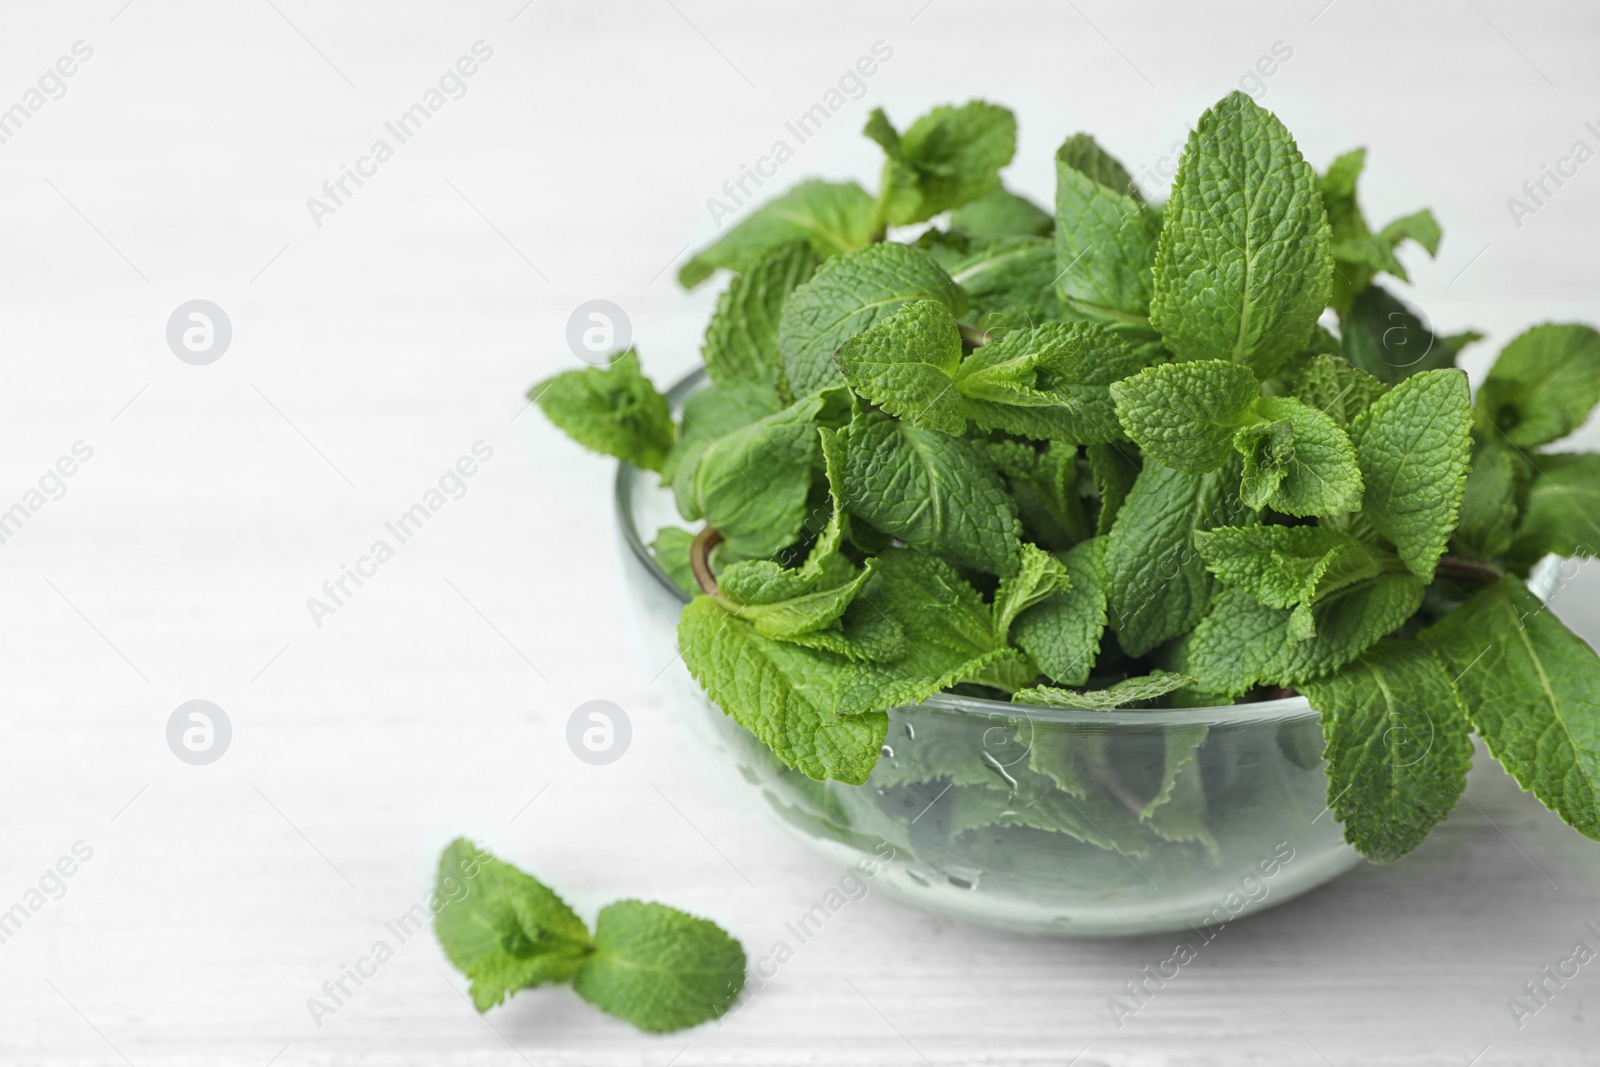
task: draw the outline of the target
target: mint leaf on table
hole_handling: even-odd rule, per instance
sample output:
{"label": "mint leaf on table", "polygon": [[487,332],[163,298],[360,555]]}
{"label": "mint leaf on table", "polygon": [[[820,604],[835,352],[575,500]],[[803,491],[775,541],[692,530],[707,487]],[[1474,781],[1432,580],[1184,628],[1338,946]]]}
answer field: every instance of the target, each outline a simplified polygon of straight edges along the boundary
{"label": "mint leaf on table", "polygon": [[1099,325],[1047,323],[1032,328],[1009,330],[966,356],[953,381],[964,400],[967,413],[980,429],[1003,431],[1040,440],[1067,440],[1084,444],[1102,444],[1123,437],[1115,412],[1110,386],[1143,366],[1141,358],[1123,341]]}
{"label": "mint leaf on table", "polygon": [[739,943],[714,923],[661,904],[624,899],[604,907],[596,918],[593,953],[573,979],[574,990],[591,1004],[648,1032],[671,1032],[724,1015],[743,988],[747,956]]}
{"label": "mint leaf on table", "polygon": [[1337,516],[1361,508],[1363,483],[1355,449],[1348,435],[1331,416],[1290,397],[1261,397],[1253,410],[1262,421],[1239,431],[1233,443],[1245,458],[1240,496],[1248,507],[1270,507],[1293,516]]}
{"label": "mint leaf on table", "polygon": [[636,353],[631,349],[616,355],[608,367],[567,371],[534,386],[528,394],[554,424],[586,448],[618,458],[646,470],[660,471],[676,437],[669,403],[640,371]]}
{"label": "mint leaf on table", "polygon": [[1236,432],[1248,420],[1259,395],[1258,381],[1248,367],[1216,359],[1153,366],[1111,386],[1119,422],[1147,457],[1168,467],[1198,475],[1219,469],[1230,457]]}
{"label": "mint leaf on table", "polygon": [[1161,214],[1149,208],[1126,170],[1085,133],[1068,138],[1056,152],[1057,183],[1055,241],[1058,295],[1073,317],[1115,324],[1138,334],[1153,336],[1148,319],[1153,282],[1151,272],[1161,228]]}
{"label": "mint leaf on table", "polygon": [[[1516,527],[1513,542],[1505,552],[1507,557],[1528,568],[1547,554],[1583,557],[1600,555],[1600,455],[1590,453],[1540,454],[1537,458],[1538,469],[1528,490],[1526,506]],[[1468,503],[1472,498],[1472,478],[1469,474]],[[1464,505],[1463,526],[1467,513]]]}
{"label": "mint leaf on table", "polygon": [[559,897],[537,880],[484,852],[465,839],[457,839],[442,854],[438,870],[439,896],[447,902],[435,914],[434,929],[447,958],[470,979],[473,1002],[481,1013],[496,1005],[518,989],[545,983],[567,981],[582,967],[593,948],[587,927]]}
{"label": "mint leaf on table", "polygon": [[1048,237],[1054,229],[1054,217],[1029,199],[998,186],[966,202],[952,213],[950,221],[951,228],[981,240],[1020,236]]}
{"label": "mint leaf on table", "polygon": [[1190,135],[1167,208],[1155,265],[1150,320],[1178,359],[1220,359],[1247,364],[1260,378],[1268,375],[1303,347],[1330,296],[1333,261],[1329,248],[1329,229],[1317,179],[1282,123],[1243,94],[1235,91],[1206,113]]}
{"label": "mint leaf on table", "polygon": [[581,919],[553,892],[537,880],[460,837],[440,857],[434,930],[449,961],[470,978],[473,1003],[483,1013],[518,990],[547,983],[571,981],[576,992],[594,1005],[648,1032],[665,1032],[693,1026],[724,1014],[743,988],[746,957],[739,943],[711,922],[661,904],[621,901],[601,909],[593,937]]}
{"label": "mint leaf on table", "polygon": [[1600,663],[1593,649],[1571,632],[1515,578],[1506,578],[1476,595],[1421,634],[1445,661],[1465,702],[1468,717],[1494,757],[1528,791],[1586,837],[1600,840],[1600,689],[1595,682]]}
{"label": "mint leaf on table", "polygon": [[1465,373],[1458,370],[1432,370],[1410,377],[1375,402],[1350,428],[1365,484],[1363,515],[1378,533],[1394,543],[1401,559],[1424,582],[1432,580],[1436,564],[1457,524],[1470,456],[1471,405]]}
{"label": "mint leaf on table", "polygon": [[957,324],[946,305],[936,301],[916,301],[846,340],[837,351],[836,363],[853,390],[885,411],[918,426],[957,436],[964,434],[967,424],[966,404],[954,381],[962,360],[962,343]]}
{"label": "mint leaf on table", "polygon": [[1086,683],[1097,658],[1108,619],[1102,559],[1103,538],[1077,544],[1060,558],[1067,575],[1066,589],[1019,613],[1009,631],[1017,646],[1029,655],[1046,676],[1061,684],[1079,686]]}
{"label": "mint leaf on table", "polygon": [[1290,609],[1289,636],[1296,641],[1316,636],[1311,606],[1329,593],[1359,580],[1376,577],[1383,568],[1380,560],[1367,545],[1336,529],[1311,526],[1294,527],[1258,525],[1195,532],[1195,546],[1211,572],[1226,585],[1244,590],[1266,607]]}
{"label": "mint leaf on table", "polygon": [[777,348],[777,333],[783,306],[790,292],[813,274],[821,259],[807,242],[797,241],[776,247],[748,269],[736,275],[719,298],[706,332],[701,354],[709,376],[716,383],[752,382],[776,391],[783,376]]}
{"label": "mint leaf on table", "polygon": [[873,111],[863,132],[884,149],[886,157],[879,203],[890,224],[899,226],[922,221],[967,203],[999,187],[998,171],[1010,163],[1015,151],[1016,127],[1014,115],[1007,109],[976,100],[959,107],[941,106],[916,120],[903,134],[896,131],[880,107]]}
{"label": "mint leaf on table", "polygon": [[1360,658],[1322,681],[1306,682],[1301,687],[1321,718],[1329,776],[1328,805],[1342,826],[1346,840],[1372,862],[1390,863],[1414,849],[1455,807],[1465,787],[1473,748],[1465,710],[1449,673],[1429,646],[1416,640],[1379,642]]}
{"label": "mint leaf on table", "polygon": [[1600,334],[1588,326],[1573,324],[1544,324],[1524,332],[1507,345],[1493,364],[1478,394],[1477,407],[1481,420],[1503,436],[1505,442],[1520,448],[1538,446],[1563,438],[1581,425],[1600,398]]}
{"label": "mint leaf on table", "polygon": [[817,255],[825,259],[866,245],[883,225],[870,196],[854,183],[839,184],[813,180],[801,183],[782,195],[761,205],[706,249],[700,251],[679,269],[678,280],[683,287],[693,289],[721,267],[740,273],[752,269],[777,248],[796,240],[805,241]]}
{"label": "mint leaf on table", "polygon": [[1403,302],[1378,285],[1369,285],[1355,298],[1351,307],[1341,318],[1342,354],[1351,364],[1386,383],[1395,384],[1413,375],[1426,371],[1453,367],[1461,347],[1477,335],[1470,334],[1455,338],[1438,336]]}
{"label": "mint leaf on table", "polygon": [[895,420],[880,413],[867,412],[857,416],[845,432],[845,491],[849,513],[914,547],[950,557],[968,566],[1003,576],[1015,572],[1020,556],[1020,530],[1015,507],[991,461],[978,443]]}
{"label": "mint leaf on table", "polygon": [[1181,674],[1155,670],[1150,675],[1123,680],[1105,689],[1093,691],[1078,691],[1042,686],[1017,692],[1011,697],[1014,703],[1087,710],[1118,707],[1151,701],[1193,684],[1194,678]]}
{"label": "mint leaf on table", "polygon": [[1190,542],[1193,531],[1254,522],[1257,514],[1238,499],[1239,466],[1236,459],[1223,468],[1207,474],[1190,474],[1151,463],[1142,470],[1108,533],[1104,559],[1111,625],[1127,653],[1138,656],[1194,627],[1208,608],[1216,583]]}
{"label": "mint leaf on table", "polygon": [[778,333],[778,348],[793,395],[802,397],[843,382],[833,354],[847,339],[897,312],[903,305],[920,300],[936,300],[945,304],[957,319],[967,311],[966,296],[944,271],[924,253],[906,245],[886,241],[825,261],[812,277],[790,294],[784,305]]}

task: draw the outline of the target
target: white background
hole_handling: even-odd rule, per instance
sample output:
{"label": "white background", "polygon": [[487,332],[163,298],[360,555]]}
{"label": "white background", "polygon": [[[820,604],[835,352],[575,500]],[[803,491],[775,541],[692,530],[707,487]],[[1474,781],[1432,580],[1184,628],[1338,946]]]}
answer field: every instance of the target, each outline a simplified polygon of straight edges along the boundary
{"label": "white background", "polygon": [[[716,232],[705,203],[880,40],[894,55],[779,175],[876,178],[877,149],[857,134],[874,104],[903,124],[931,105],[980,95],[1016,109],[1022,133],[1011,184],[1049,203],[1052,149],[1066,133],[1089,129],[1136,170],[1153,163],[1278,40],[1294,54],[1262,85],[1314,164],[1369,145],[1364,197],[1375,223],[1431,205],[1446,230],[1437,262],[1410,253],[1418,300],[1441,330],[1484,329],[1472,368],[1534,320],[1598,320],[1593,251],[1600,215],[1600,162],[1591,162],[1518,228],[1505,201],[1600,122],[1594,6],[1483,0],[1428,4],[1312,0],[1267,4],[713,3],[707,0],[314,3],[304,0],[6,3],[0,22],[0,108],[13,103],[79,39],[94,56],[0,151],[1,509],[81,439],[94,456],[0,551],[1,910],[80,839],[94,855],[0,952],[0,1063],[147,1064],[892,1064],[1593,1063],[1596,975],[1586,970],[1519,1031],[1505,1001],[1600,922],[1600,853],[1483,764],[1451,821],[1401,865],[1359,869],[1325,889],[1231,928],[1120,1031],[1105,1008],[1125,980],[1171,953],[1166,937],[1074,944],[999,935],[916,913],[875,895],[848,907],[726,1026],[647,1038],[557,989],[529,992],[479,1019],[429,935],[412,941],[319,1030],[305,1003],[426,890],[441,845],[465,832],[550,882],[585,915],[635,893],[715,917],[759,956],[838,876],[771,825],[682,731],[658,663],[634,652],[609,495],[613,464],[579,451],[522,404],[531,382],[574,365],[564,324],[578,302],[602,296],[627,308],[648,370],[664,383],[692,366],[716,285],[683,295],[675,264]],[[495,454],[428,526],[319,629],[305,604],[480,439]],[[479,39],[495,51],[455,99],[320,228],[305,205]],[[564,744],[568,713],[591,698],[616,700],[632,717],[633,747],[609,768],[581,764]],[[232,748],[213,766],[186,766],[165,745],[167,716],[194,697],[218,702],[234,723]],[[171,310],[194,297],[218,302],[233,321],[232,347],[210,367],[180,363],[163,339]],[[1592,572],[1563,588],[1557,609],[1593,641],[1600,635]]]}

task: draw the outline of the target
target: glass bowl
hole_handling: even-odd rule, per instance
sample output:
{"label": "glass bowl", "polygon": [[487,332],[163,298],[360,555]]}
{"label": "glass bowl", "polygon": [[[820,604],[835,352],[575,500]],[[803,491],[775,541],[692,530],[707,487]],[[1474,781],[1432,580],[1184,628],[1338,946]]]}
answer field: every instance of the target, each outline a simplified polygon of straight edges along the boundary
{"label": "glass bowl", "polygon": [[[784,766],[766,747],[712,704],[677,658],[676,619],[689,598],[657,565],[647,546],[662,525],[684,526],[657,475],[622,464],[615,487],[626,567],[652,663],[664,663],[714,764],[736,772],[740,785],[817,853],[853,870],[839,883],[863,894],[869,885],[926,909],[1008,930],[1063,936],[1129,935],[1190,929],[1208,939],[1223,925],[1321,886],[1361,862],[1326,805],[1327,784],[1318,716],[1303,697],[1178,710],[1066,710],[949,694],[893,710],[881,760],[863,786],[813,780]],[[675,405],[705,383],[698,371],[668,392]]]}

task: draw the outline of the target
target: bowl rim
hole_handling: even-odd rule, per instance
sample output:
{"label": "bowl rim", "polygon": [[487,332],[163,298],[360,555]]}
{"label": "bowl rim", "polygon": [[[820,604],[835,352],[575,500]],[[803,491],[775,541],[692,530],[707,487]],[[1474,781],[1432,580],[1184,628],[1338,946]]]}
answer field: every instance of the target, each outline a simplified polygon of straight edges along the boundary
{"label": "bowl rim", "polygon": [[[914,707],[938,712],[1012,719],[1023,717],[1041,722],[1087,725],[1134,725],[1146,727],[1169,727],[1204,724],[1209,726],[1278,723],[1316,719],[1318,715],[1304,695],[1234,704],[1188,708],[1150,709],[1077,709],[1031,705],[939,692]],[[692,598],[667,575],[642,539],[633,509],[633,489],[647,472],[619,460],[614,490],[617,515],[625,544],[638,563],[649,573],[664,592],[683,606]],[[707,373],[703,365],[680,378],[665,393],[675,409],[681,411],[683,400],[707,381]]]}

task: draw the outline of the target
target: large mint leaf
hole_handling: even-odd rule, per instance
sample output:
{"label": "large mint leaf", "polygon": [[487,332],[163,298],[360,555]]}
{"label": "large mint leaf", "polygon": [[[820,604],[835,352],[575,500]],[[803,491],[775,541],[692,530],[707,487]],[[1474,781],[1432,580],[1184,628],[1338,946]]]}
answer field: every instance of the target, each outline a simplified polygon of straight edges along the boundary
{"label": "large mint leaf", "polygon": [[1463,339],[1437,336],[1412,309],[1380,286],[1370,285],[1357,295],[1348,311],[1341,315],[1342,353],[1351,364],[1386,383],[1397,383],[1414,374],[1453,367]]}
{"label": "large mint leaf", "polygon": [[948,275],[922,252],[907,245],[887,241],[826,261],[807,282],[796,289],[785,302],[778,334],[778,347],[794,396],[802,397],[843,381],[833,359],[835,352],[849,337],[894,314],[908,302],[933,299],[944,303],[958,319],[967,310],[966,297]]}
{"label": "large mint leaf", "polygon": [[962,361],[962,343],[957,324],[946,305],[937,301],[916,301],[843,342],[835,361],[852,389],[881,409],[921,427],[959,436],[965,432],[967,421],[965,400],[955,387],[955,377]]}
{"label": "large mint leaf", "polygon": [[1051,214],[1027,199],[1002,187],[997,187],[955,209],[950,218],[951,228],[981,240],[1018,236],[1049,237],[1055,224]]}
{"label": "large mint leaf", "polygon": [[1099,500],[1099,506],[1095,519],[1095,535],[1102,536],[1109,533],[1117,514],[1133,487],[1141,468],[1139,451],[1129,443],[1112,443],[1105,445],[1089,445],[1084,450]]}
{"label": "large mint leaf", "polygon": [[1600,840],[1600,688],[1596,684],[1600,663],[1591,647],[1567,629],[1516,579],[1508,578],[1474,596],[1421,635],[1444,659],[1465,702],[1468,716],[1494,756],[1519,783],[1586,837]]}
{"label": "large mint leaf", "polygon": [[1020,553],[1020,532],[1015,506],[981,444],[898,421],[880,413],[866,412],[854,419],[846,432],[845,491],[848,511],[874,527],[924,551],[946,556],[977,569],[1001,575],[1015,573]]}
{"label": "large mint leaf", "polygon": [[872,199],[854,183],[839,184],[810,180],[763,204],[708,247],[696,254],[679,270],[678,281],[686,288],[694,288],[721,267],[740,273],[752,269],[776,248],[797,240],[806,242],[823,259],[865,246],[881,228],[882,223]]}
{"label": "large mint leaf", "polygon": [[1102,150],[1089,135],[1081,133],[1067,139],[1056,153],[1057,184],[1055,241],[1058,296],[1076,317],[1119,324],[1140,330],[1147,329],[1157,243],[1161,228],[1161,216],[1144,204],[1136,186],[1119,163]]}
{"label": "large mint leaf", "polygon": [[1331,416],[1289,397],[1261,397],[1255,404],[1255,413],[1265,421],[1240,430],[1233,443],[1244,457],[1240,496],[1252,508],[1269,506],[1286,514],[1300,516],[1338,516],[1361,508],[1363,483],[1355,449],[1348,435]]}
{"label": "large mint leaf", "polygon": [[1015,151],[1016,127],[1014,115],[1006,108],[974,100],[960,107],[940,106],[918,119],[902,134],[896,131],[880,108],[872,112],[864,132],[884,149],[886,157],[879,203],[890,224],[901,225],[924,221],[999,188],[998,170],[1010,163]]}
{"label": "large mint leaf", "polygon": [[701,353],[709,376],[717,383],[754,382],[776,391],[782,377],[782,366],[778,356],[777,333],[783,305],[789,293],[811,276],[821,259],[807,242],[797,241],[775,249],[749,269],[735,276],[719,299],[707,329]]}
{"label": "large mint leaf", "polygon": [[1409,574],[1387,574],[1348,585],[1329,594],[1312,607],[1312,639],[1297,639],[1290,610],[1267,607],[1242,588],[1224,589],[1216,598],[1212,610],[1195,629],[1184,660],[1185,670],[1196,678],[1200,690],[1236,695],[1258,684],[1293,686],[1324,676],[1354,660],[1384,636],[1399,628],[1420,607],[1425,587]]}
{"label": "large mint leaf", "polygon": [[[1525,566],[1530,566],[1549,552],[1565,556],[1600,556],[1600,454],[1577,454],[1540,454],[1536,460],[1538,469],[1528,490],[1526,505],[1507,556]],[[1469,475],[1468,498],[1470,502],[1472,482]],[[1463,507],[1463,523],[1465,527],[1467,511]]]}
{"label": "large mint leaf", "polygon": [[1217,470],[1228,460],[1236,431],[1248,420],[1260,388],[1249,368],[1216,359],[1154,366],[1110,387],[1120,424],[1148,457],[1166,466],[1196,474]]}
{"label": "large mint leaf", "polygon": [[1155,267],[1150,320],[1179,359],[1223,359],[1245,364],[1264,378],[1303,348],[1330,296],[1333,260],[1329,248],[1329,228],[1316,175],[1281,122],[1240,92],[1233,92],[1204,114],[1189,138],[1165,216]]}
{"label": "large mint leaf", "polygon": [[1486,376],[1477,399],[1479,415],[1511,444],[1523,448],[1541,445],[1566,436],[1581,425],[1600,398],[1600,333],[1583,324],[1544,324],[1522,333],[1505,347]]}
{"label": "large mint leaf", "polygon": [[1303,683],[1301,687],[1321,718],[1329,780],[1328,805],[1343,828],[1345,838],[1372,862],[1391,863],[1414,849],[1454,808],[1463,792],[1473,753],[1465,709],[1448,672],[1428,645],[1414,640],[1380,642],[1361,657],[1325,680]]}
{"label": "large mint leaf", "polygon": [[1308,358],[1299,368],[1293,379],[1293,396],[1303,403],[1327,414],[1342,427],[1346,427],[1388,390],[1382,381],[1359,369],[1340,355],[1318,353]]}
{"label": "large mint leaf", "polygon": [[661,469],[662,482],[671,483],[681,468],[698,463],[700,455],[717,439],[780,411],[784,406],[773,387],[754,381],[735,381],[724,384],[712,384],[691,394],[684,402],[678,435]]}
{"label": "large mint leaf", "polygon": [[1194,543],[1211,572],[1227,586],[1241,588],[1261,603],[1272,608],[1293,609],[1289,621],[1291,638],[1305,639],[1315,636],[1311,605],[1334,590],[1380,573],[1381,563],[1367,545],[1335,529],[1307,526],[1256,525],[1195,532]]}
{"label": "large mint leaf", "polygon": [[1138,656],[1192,628],[1208,608],[1216,584],[1191,542],[1193,531],[1254,522],[1257,514],[1239,500],[1236,489],[1239,477],[1237,460],[1223,468],[1206,474],[1190,474],[1155,464],[1146,465],[1117,515],[1107,539],[1105,567],[1111,624],[1126,651]]}
{"label": "large mint leaf", "polygon": [[969,303],[969,320],[982,328],[1000,331],[1009,328],[1026,327],[1063,318],[1063,312],[1055,291],[1055,253],[1052,241],[1046,237],[1016,235],[976,242],[959,233],[941,235],[931,231],[918,241],[918,247],[924,248],[965,292]]}
{"label": "large mint leaf", "polygon": [[690,1027],[722,1015],[731,1006],[744,985],[746,957],[741,944],[713,923],[662,904],[625,900],[604,907],[596,919],[594,952],[573,978],[574,990],[588,1002],[648,1032],[666,1032]]}
{"label": "large mint leaf", "polygon": [[675,438],[670,405],[641,372],[636,353],[631,349],[617,355],[608,367],[567,371],[532,387],[528,393],[550,420],[582,446],[648,470],[661,471]]}
{"label": "large mint leaf", "polygon": [[1102,538],[1080,543],[1060,557],[1068,577],[1068,588],[1019,614],[1011,630],[1011,635],[1017,646],[1027,653],[1046,676],[1064,685],[1082,685],[1086,683],[1099,653],[1101,640],[1107,624],[1107,602],[1100,555],[1104,547]]}
{"label": "large mint leaf", "polygon": [[1062,440],[1088,444],[1106,443],[1121,438],[1122,428],[1116,419],[1111,385],[1142,367],[1141,358],[1122,340],[1102,326],[1086,323],[1047,323],[1036,327],[1009,331],[966,356],[955,377],[955,387],[966,400],[966,412],[981,429],[1004,431],[1041,440]]}
{"label": "large mint leaf", "polygon": [[1471,407],[1466,375],[1460,370],[1434,370],[1411,376],[1375,402],[1351,428],[1365,485],[1363,516],[1377,532],[1394,543],[1401,559],[1422,581],[1428,582],[1457,522],[1470,454]]}

